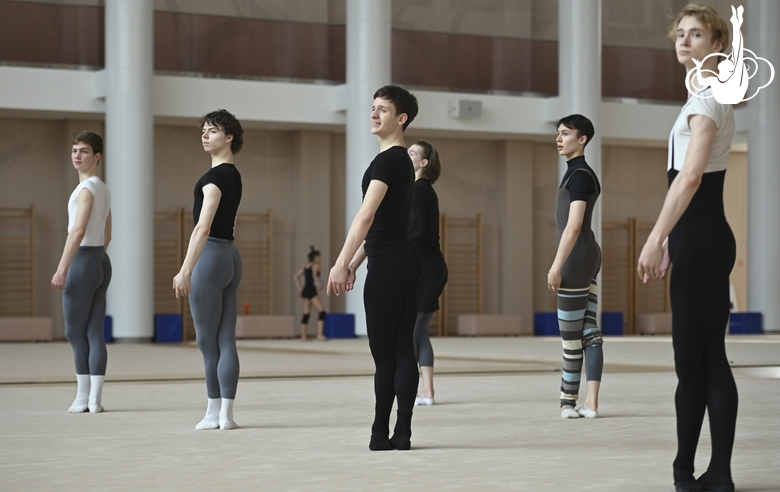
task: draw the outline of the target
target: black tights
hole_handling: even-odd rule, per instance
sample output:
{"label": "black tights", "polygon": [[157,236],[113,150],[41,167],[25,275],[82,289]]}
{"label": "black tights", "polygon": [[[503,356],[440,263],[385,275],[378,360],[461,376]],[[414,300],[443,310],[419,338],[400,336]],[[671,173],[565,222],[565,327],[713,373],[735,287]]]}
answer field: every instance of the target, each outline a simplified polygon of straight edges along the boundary
{"label": "black tights", "polygon": [[418,252],[413,248],[389,254],[369,257],[364,293],[368,337],[371,353],[375,363],[374,385],[376,401],[374,422],[372,426],[372,434],[389,435],[389,420],[394,400],[398,399],[398,411],[395,432],[397,438],[408,440],[411,435],[411,419],[418,381],[418,371],[413,345],[413,336],[416,317],[416,290],[420,261]]}
{"label": "black tights", "polygon": [[712,444],[712,454],[708,469],[708,478],[717,483],[728,483],[732,481],[730,467],[737,415],[738,398],[736,385],[726,356],[724,336],[729,319],[729,284],[727,275],[717,280],[702,271],[688,271],[684,264],[676,263],[672,272],[671,282],[673,321],[673,342],[678,383],[675,399],[677,422],[678,452],[673,467],[676,481],[689,479],[693,476],[695,454],[706,409],[708,414]]}

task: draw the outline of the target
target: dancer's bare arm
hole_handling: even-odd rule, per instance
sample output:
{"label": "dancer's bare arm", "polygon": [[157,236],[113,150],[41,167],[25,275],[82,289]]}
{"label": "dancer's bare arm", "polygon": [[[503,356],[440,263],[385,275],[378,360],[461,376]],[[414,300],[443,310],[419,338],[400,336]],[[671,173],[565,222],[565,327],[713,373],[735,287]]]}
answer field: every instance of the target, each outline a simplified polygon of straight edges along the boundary
{"label": "dancer's bare arm", "polygon": [[[354,266],[357,251],[362,250],[362,244],[373,222],[377,210],[388,190],[388,185],[380,180],[371,180],[360,208],[353,221],[340,254],[330,272],[327,288],[328,296],[332,292],[337,295],[346,290],[347,282],[350,276],[350,266]],[[354,272],[351,279],[354,284]],[[365,253],[361,254],[365,259]]]}
{"label": "dancer's bare arm", "polygon": [[686,209],[698,189],[711,154],[717,131],[716,123],[710,118],[703,115],[693,115],[689,119],[691,134],[689,145],[685,157],[684,165],[668,190],[663,206],[656,223],[649,236],[643,248],[639,258],[637,271],[640,278],[645,282],[651,279],[658,279],[663,278],[661,266],[664,261],[664,243]]}
{"label": "dancer's bare arm", "polygon": [[554,261],[548,273],[548,288],[554,292],[560,287],[561,279],[561,272],[562,268],[572,251],[581,231],[587,204],[584,200],[577,200],[570,203],[570,206],[567,223],[563,232]]}
{"label": "dancer's bare arm", "polygon": [[84,188],[79,193],[77,197],[77,212],[73,227],[68,234],[61,258],[56,271],[51,280],[51,285],[56,288],[64,289],[68,270],[85,235],[94,202],[94,198],[92,194],[88,189]]}
{"label": "dancer's bare arm", "polygon": [[198,221],[193,230],[187,250],[186,256],[180,271],[173,279],[173,288],[175,291],[177,299],[189,294],[191,289],[191,278],[192,272],[207,242],[211,227],[222,193],[216,185],[210,183],[203,187],[203,193],[204,195],[203,204]]}

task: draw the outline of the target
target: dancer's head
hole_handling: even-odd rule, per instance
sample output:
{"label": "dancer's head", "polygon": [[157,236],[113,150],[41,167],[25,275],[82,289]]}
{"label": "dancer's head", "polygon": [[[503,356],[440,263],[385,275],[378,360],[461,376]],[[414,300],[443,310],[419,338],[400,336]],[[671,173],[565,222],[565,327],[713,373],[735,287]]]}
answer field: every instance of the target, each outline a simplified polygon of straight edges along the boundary
{"label": "dancer's head", "polygon": [[556,125],[557,133],[556,141],[558,148],[559,154],[571,158],[584,153],[584,149],[594,136],[595,130],[591,121],[585,116],[578,114],[573,114],[560,119]]}
{"label": "dancer's head", "polygon": [[722,18],[712,6],[693,3],[686,6],[675,16],[668,33],[669,38],[675,42],[675,49],[680,63],[687,65],[693,62],[685,63],[694,58],[700,61],[708,55],[714,53],[722,52],[730,43],[729,22]]}
{"label": "dancer's head", "polygon": [[311,246],[310,247],[310,251],[307,256],[310,263],[311,262],[317,262],[321,259],[321,255],[320,251],[316,250],[313,245]]}
{"label": "dancer's head", "polygon": [[441,164],[439,158],[438,152],[435,147],[428,142],[423,140],[418,140],[408,148],[408,152],[413,164],[416,175],[421,178],[426,179],[433,185],[439,177],[441,172]]}
{"label": "dancer's head", "polygon": [[381,136],[384,134],[392,134],[400,125],[403,132],[415,118],[418,112],[418,103],[416,97],[405,89],[396,85],[388,85],[380,88],[374,93],[374,102],[372,106],[371,120],[372,126],[372,133]]}
{"label": "dancer's head", "polygon": [[230,145],[231,154],[235,154],[239,153],[243,145],[243,130],[241,125],[237,118],[225,109],[221,109],[216,111],[209,113],[200,119],[200,127],[203,133],[202,136],[204,147],[208,152],[210,146],[226,144]]}
{"label": "dancer's head", "polygon": [[72,162],[75,168],[80,171],[98,165],[103,153],[103,139],[99,134],[88,131],[81,131],[74,134],[72,140],[72,147],[71,154]]}

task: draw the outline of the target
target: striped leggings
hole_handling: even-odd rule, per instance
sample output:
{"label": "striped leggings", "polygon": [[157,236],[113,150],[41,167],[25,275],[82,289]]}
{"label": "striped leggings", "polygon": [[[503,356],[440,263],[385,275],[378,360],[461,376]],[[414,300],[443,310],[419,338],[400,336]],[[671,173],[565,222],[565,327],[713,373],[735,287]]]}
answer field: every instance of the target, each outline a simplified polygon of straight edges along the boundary
{"label": "striped leggings", "polygon": [[580,288],[558,288],[558,317],[563,349],[563,359],[561,389],[561,406],[575,406],[579,390],[584,354],[588,381],[600,381],[603,367],[602,335],[598,327],[596,317],[597,305],[596,282],[595,276],[591,281],[590,287]]}

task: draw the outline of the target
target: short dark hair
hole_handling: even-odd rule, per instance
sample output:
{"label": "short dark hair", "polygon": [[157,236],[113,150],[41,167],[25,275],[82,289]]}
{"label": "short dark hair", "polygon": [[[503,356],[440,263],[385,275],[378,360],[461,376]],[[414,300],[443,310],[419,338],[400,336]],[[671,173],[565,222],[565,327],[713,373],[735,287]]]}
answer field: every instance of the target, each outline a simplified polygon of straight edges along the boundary
{"label": "short dark hair", "polygon": [[374,99],[381,98],[393,103],[397,111],[398,115],[403,114],[407,114],[407,119],[403,126],[404,131],[415,118],[418,113],[418,105],[417,98],[407,90],[397,85],[387,85],[378,89],[374,94]]}
{"label": "short dark hair", "polygon": [[310,247],[310,251],[308,254],[308,259],[310,262],[314,260],[317,256],[320,256],[320,251],[316,250],[314,246],[312,244]]}
{"label": "short dark hair", "polygon": [[78,132],[73,135],[72,141],[72,145],[79,143],[86,144],[90,146],[94,154],[103,153],[103,139],[99,134],[84,130]]}
{"label": "short dark hair", "polygon": [[595,134],[595,130],[591,121],[586,117],[580,114],[573,114],[560,119],[556,125],[555,124],[556,130],[560,125],[564,125],[566,128],[577,131],[579,136],[586,136],[587,139],[584,145],[585,147],[590,142]]}
{"label": "short dark hair", "polygon": [[224,109],[220,109],[209,113],[200,119],[199,123],[201,130],[206,123],[217,127],[223,131],[226,135],[231,135],[233,138],[231,142],[231,151],[233,155],[239,153],[243,145],[243,129],[237,118],[231,113]]}
{"label": "short dark hair", "polygon": [[428,165],[423,170],[423,178],[428,180],[431,185],[435,183],[441,174],[441,165],[438,152],[434,146],[428,142],[423,140],[418,140],[412,145],[416,145],[423,149],[423,155],[421,157],[428,160]]}

